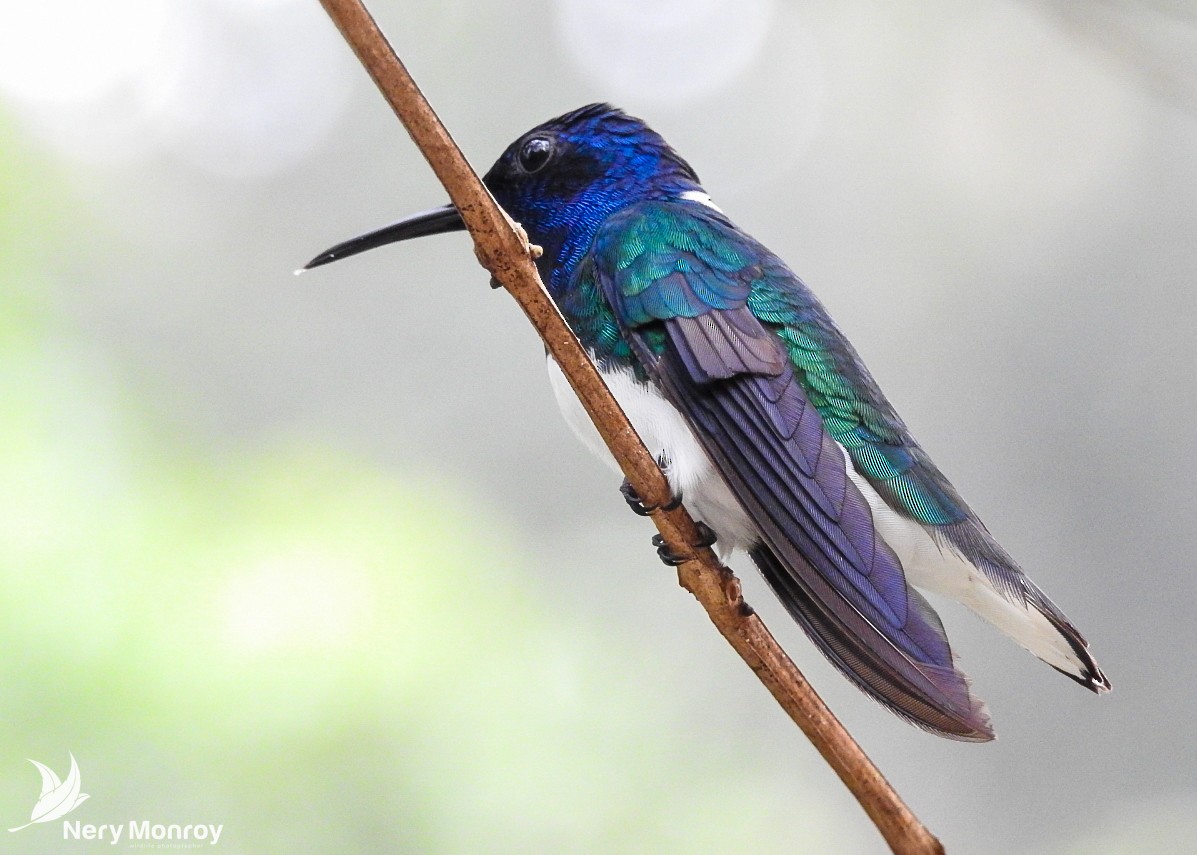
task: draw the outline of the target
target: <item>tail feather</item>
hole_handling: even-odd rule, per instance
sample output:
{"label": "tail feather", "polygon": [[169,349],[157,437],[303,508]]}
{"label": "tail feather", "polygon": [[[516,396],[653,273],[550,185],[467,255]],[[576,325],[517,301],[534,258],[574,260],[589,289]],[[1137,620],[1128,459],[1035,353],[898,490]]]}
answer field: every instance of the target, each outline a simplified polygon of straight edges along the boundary
{"label": "tail feather", "polygon": [[962,554],[949,546],[939,554],[939,561],[954,565],[955,573],[928,573],[915,558],[901,556],[913,583],[960,601],[1034,655],[1061,673],[1097,694],[1109,691],[1112,685],[1095,660],[1084,637],[1068,618],[998,545],[991,540],[989,553],[981,556]]}
{"label": "tail feather", "polygon": [[[929,663],[908,663],[901,657],[887,656],[886,652],[862,639],[860,633],[845,625],[833,610],[826,608],[808,594],[798,580],[798,575],[784,565],[774,552],[762,544],[749,552],[768,584],[818,648],[847,678],[866,693],[901,717],[933,733],[958,740],[980,742],[992,740],[994,735],[984,704],[972,696],[961,674]],[[937,616],[920,594],[910,588],[910,604],[928,624],[942,631]]]}
{"label": "tail feather", "polygon": [[1056,670],[1098,695],[1112,690],[1112,685],[1090,652],[1087,641],[1063,613],[1037,586],[1024,576],[1028,591],[1028,604],[1047,621],[1070,648],[1071,655],[1066,667],[1061,667],[1051,662],[1047,663]]}
{"label": "tail feather", "polygon": [[1054,669],[1096,693],[1108,692],[1112,686],[1089,651],[1087,641],[1071,622],[972,515],[961,522],[946,526],[924,525],[889,505],[870,482],[850,466],[847,473],[869,504],[877,530],[895,552],[911,585],[959,601]]}

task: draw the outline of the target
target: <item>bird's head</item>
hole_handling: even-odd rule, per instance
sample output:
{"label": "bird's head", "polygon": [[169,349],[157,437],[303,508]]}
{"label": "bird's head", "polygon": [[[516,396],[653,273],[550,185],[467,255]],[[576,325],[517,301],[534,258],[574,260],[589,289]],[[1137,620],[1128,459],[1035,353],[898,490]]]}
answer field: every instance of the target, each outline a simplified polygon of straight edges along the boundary
{"label": "bird's head", "polygon": [[[569,271],[588,246],[599,225],[611,213],[633,203],[650,199],[677,198],[688,192],[702,192],[696,173],[663,139],[643,122],[607,104],[592,104],[545,122],[521,136],[508,147],[482,179],[497,201],[527,232],[531,241],[544,247],[540,268],[547,284]],[[415,215],[327,250],[306,266],[313,267],[391,242],[465,228],[455,208],[451,205]]]}

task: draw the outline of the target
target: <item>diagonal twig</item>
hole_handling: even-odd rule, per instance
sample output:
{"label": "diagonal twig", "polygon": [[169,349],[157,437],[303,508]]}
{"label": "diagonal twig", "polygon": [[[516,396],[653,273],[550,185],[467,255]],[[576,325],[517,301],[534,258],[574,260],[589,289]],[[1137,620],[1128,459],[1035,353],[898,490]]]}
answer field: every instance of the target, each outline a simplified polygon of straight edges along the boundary
{"label": "diagonal twig", "polygon": [[444,186],[470,231],[479,261],[519,303],[575,391],[633,488],[647,505],[661,508],[650,515],[672,553],[689,558],[678,566],[679,581],[703,606],[713,623],[818,750],[862,806],[896,855],[943,855],[943,846],[919,821],[814,691],[741,596],[740,583],[709,548],[692,546],[701,540],[694,521],[683,506],[666,511],[672,497],[668,482],[623,413],[541,283],[525,235],[496,204],[433,111],[360,0],[320,0]]}

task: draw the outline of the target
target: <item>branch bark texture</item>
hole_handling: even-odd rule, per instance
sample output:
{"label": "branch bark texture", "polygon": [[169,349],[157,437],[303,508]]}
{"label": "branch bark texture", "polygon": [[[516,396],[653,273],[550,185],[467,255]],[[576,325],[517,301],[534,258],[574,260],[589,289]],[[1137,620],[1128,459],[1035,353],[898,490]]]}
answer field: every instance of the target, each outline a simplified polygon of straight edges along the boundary
{"label": "branch bark texture", "polygon": [[[498,206],[462,154],[360,0],[320,0],[326,10],[433,169],[468,227],[479,261],[520,305],[575,391],[632,486],[647,505],[667,506],[672,497],[668,482],[620,408],[544,288],[532,259],[526,236]],[[739,582],[708,547],[694,548],[701,536],[684,506],[650,514],[663,539],[675,555],[690,557],[678,567],[679,582],[702,604],[712,622],[818,750],[863,807],[895,855],[943,855],[943,846],[918,820],[819,697],[742,597]]]}

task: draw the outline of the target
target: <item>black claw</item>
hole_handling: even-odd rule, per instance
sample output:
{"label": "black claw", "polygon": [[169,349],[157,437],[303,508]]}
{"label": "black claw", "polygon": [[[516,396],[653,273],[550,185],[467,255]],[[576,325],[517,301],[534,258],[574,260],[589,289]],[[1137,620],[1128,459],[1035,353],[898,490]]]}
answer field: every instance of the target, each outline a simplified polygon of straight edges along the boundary
{"label": "black claw", "polygon": [[633,512],[640,516],[647,516],[659,509],[669,511],[674,510],[682,504],[682,497],[680,493],[674,496],[667,504],[662,506],[645,504],[627,479],[625,478],[620,488],[620,492]]}
{"label": "black claw", "polygon": [[[672,462],[663,452],[657,457],[657,463],[663,474],[668,478]],[[668,503],[661,507],[662,510],[671,511],[676,509],[682,505],[682,494],[679,490],[671,499]]]}
{"label": "black claw", "polygon": [[677,566],[689,559],[690,556],[681,556],[671,550],[661,534],[653,535],[652,541],[652,545],[657,549],[658,555],[662,561],[668,566]]}
{"label": "black claw", "polygon": [[643,502],[629,481],[625,478],[621,484],[620,491],[632,511],[639,516],[647,516],[657,508],[646,506]]}
{"label": "black claw", "polygon": [[[677,566],[693,558],[694,554],[680,555],[672,551],[662,535],[658,533],[654,535],[651,542],[656,549],[662,562],[669,566]],[[692,545],[694,549],[709,547],[717,541],[717,536],[713,530],[701,521],[696,523],[699,535],[699,541]]]}
{"label": "black claw", "polygon": [[717,534],[707,525],[703,521],[699,521],[695,523],[699,534],[699,540],[695,545],[696,548],[709,547],[715,544],[718,539]]}
{"label": "black claw", "polygon": [[692,556],[685,556],[679,555],[671,551],[667,545],[662,545],[657,548],[658,555],[662,562],[668,566],[674,567],[678,566],[688,560]]}

